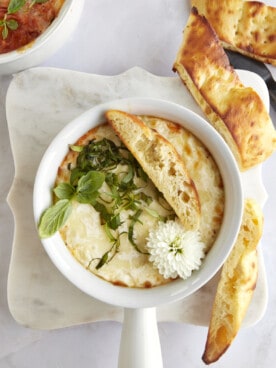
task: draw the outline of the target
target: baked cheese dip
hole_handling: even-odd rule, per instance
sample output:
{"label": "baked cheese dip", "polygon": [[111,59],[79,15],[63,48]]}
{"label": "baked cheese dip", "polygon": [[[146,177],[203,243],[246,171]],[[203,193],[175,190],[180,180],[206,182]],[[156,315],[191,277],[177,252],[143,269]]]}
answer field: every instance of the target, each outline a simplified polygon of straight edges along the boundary
{"label": "baked cheese dip", "polygon": [[[55,223],[60,222],[59,232],[64,242],[74,257],[88,270],[98,276],[116,285],[138,288],[147,288],[165,284],[180,276],[173,272],[162,272],[163,265],[157,267],[154,261],[154,252],[150,254],[152,245],[162,232],[169,236],[173,231],[185,233],[181,226],[174,211],[162,194],[154,185],[135,158],[120,140],[111,126],[104,123],[89,131],[70,147],[69,151],[58,170],[54,191],[56,204],[52,212],[53,220],[48,222],[42,218],[39,231],[41,237],[49,236],[49,231],[56,231]],[[195,136],[178,124],[157,117],[139,116],[143,123],[157,132],[173,145],[183,160],[194,183],[199,197],[201,217],[198,231],[200,235],[200,257],[208,252],[215,240],[222,222],[224,209],[224,191],[222,179],[218,168],[209,151]],[[178,247],[179,240],[182,236],[177,235],[173,241],[168,240],[170,246]],[[162,249],[164,242],[161,238],[159,253],[164,253]],[[181,253],[179,249],[175,248],[175,253]],[[172,255],[169,248],[168,259]],[[159,232],[152,235],[156,228]],[[192,242],[194,238],[190,237],[188,241]]]}
{"label": "baked cheese dip", "polygon": [[9,52],[23,47],[35,40],[38,36],[44,32],[58,15],[61,8],[65,0],[0,0],[0,54]]}

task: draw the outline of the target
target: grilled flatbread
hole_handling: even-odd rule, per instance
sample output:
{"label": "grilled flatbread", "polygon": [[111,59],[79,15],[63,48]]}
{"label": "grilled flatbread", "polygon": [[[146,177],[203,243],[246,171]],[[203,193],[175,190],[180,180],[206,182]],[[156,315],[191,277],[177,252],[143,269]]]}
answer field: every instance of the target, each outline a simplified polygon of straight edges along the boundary
{"label": "grilled flatbread", "polygon": [[238,52],[263,62],[272,64],[276,66],[276,8],[257,1],[231,0],[191,0],[191,5],[197,8],[199,13],[205,16],[215,30],[224,47]]}
{"label": "grilled flatbread", "polygon": [[[153,266],[148,260],[148,255],[137,252],[126,236],[121,237],[120,250],[110,262],[99,269],[95,269],[95,264],[90,262],[92,258],[101,257],[110,247],[110,241],[107,237],[101,225],[99,215],[91,205],[75,203],[70,217],[60,232],[65,243],[76,259],[85,267],[97,275],[112,283],[132,287],[152,287],[172,281],[171,279],[165,279]],[[183,159],[192,179],[196,186],[201,206],[201,212],[199,228],[202,240],[206,245],[206,253],[211,248],[216,238],[222,222],[224,210],[224,191],[222,179],[218,168],[210,153],[201,142],[188,131],[177,124],[159,118],[143,116],[141,118],[145,124],[155,130],[173,144],[176,149]],[[104,138],[110,139],[117,145],[122,144],[110,125],[102,124],[83,135],[74,145],[84,146],[94,139],[98,141]],[[136,242],[140,250],[144,249],[148,232],[159,220],[144,213],[140,219],[144,223],[135,225],[134,232]],[[60,165],[56,183],[70,181],[70,169],[75,167],[79,152],[71,150]],[[149,208],[157,211],[161,215],[165,216],[170,213],[168,204],[161,204],[154,198]],[[150,182],[145,189],[149,195],[154,192],[154,185]],[[124,217],[129,216],[126,211]]]}
{"label": "grilled flatbread", "polygon": [[276,147],[276,133],[269,115],[263,102],[257,93],[251,88],[243,85],[234,69],[230,65],[227,57],[214,30],[205,17],[199,15],[196,9],[193,7],[184,32],[183,40],[177,55],[173,68],[179,75],[213,126],[223,137],[232,151],[238,163],[241,170],[246,170],[262,162],[270,156]]}
{"label": "grilled flatbread", "polygon": [[214,301],[205,350],[202,359],[207,364],[212,363],[219,359],[232,343],[239,330],[251,300],[257,281],[258,268],[257,251],[256,249],[262,234],[263,226],[263,217],[262,210],[254,200],[246,199],[242,222],[238,238],[228,258],[223,266]]}

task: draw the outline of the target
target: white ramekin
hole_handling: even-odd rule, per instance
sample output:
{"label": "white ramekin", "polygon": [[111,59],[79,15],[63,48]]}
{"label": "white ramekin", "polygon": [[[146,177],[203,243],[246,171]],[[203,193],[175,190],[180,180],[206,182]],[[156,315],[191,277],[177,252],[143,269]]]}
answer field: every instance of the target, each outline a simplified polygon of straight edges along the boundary
{"label": "white ramekin", "polygon": [[[157,368],[162,366],[158,334],[153,310],[156,306],[177,301],[195,292],[212,278],[222,265],[230,252],[239,232],[243,208],[243,197],[241,181],[238,167],[230,150],[219,134],[202,118],[193,112],[179,105],[166,101],[144,98],[129,98],[105,103],[94,107],[70,123],[57,135],[48,148],[43,157],[37,172],[34,187],[33,203],[35,220],[37,224],[42,213],[51,204],[53,187],[58,167],[68,151],[68,144],[73,143],[87,131],[104,121],[104,112],[109,109],[119,109],[135,114],[148,115],[162,117],[181,124],[201,140],[209,150],[214,158],[219,168],[223,179],[225,191],[225,211],[222,225],[216,241],[205,258],[200,269],[192,274],[190,278],[186,280],[180,279],[168,284],[148,289],[139,289],[116,286],[99,278],[82,267],[71,254],[64,244],[59,233],[41,241],[49,256],[60,272],[76,286],[87,294],[104,302],[125,308],[125,322],[123,330],[119,363],[119,367],[137,367],[141,368],[153,366]],[[145,344],[151,342],[151,354],[146,354],[149,350]],[[137,365],[133,365],[134,357],[137,361]]]}

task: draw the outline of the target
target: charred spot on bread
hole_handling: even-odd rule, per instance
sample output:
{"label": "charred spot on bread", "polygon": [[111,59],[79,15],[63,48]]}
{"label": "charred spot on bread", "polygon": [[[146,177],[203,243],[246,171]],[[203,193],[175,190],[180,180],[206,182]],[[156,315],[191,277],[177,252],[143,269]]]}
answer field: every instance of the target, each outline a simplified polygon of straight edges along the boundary
{"label": "charred spot on bread", "polygon": [[276,133],[266,107],[258,94],[251,88],[243,85],[234,69],[232,68],[215,31],[204,16],[192,10],[183,34],[183,39],[176,57],[173,68],[178,74],[210,122],[225,140],[234,155],[239,166],[242,171],[247,170],[265,160],[276,150]]}

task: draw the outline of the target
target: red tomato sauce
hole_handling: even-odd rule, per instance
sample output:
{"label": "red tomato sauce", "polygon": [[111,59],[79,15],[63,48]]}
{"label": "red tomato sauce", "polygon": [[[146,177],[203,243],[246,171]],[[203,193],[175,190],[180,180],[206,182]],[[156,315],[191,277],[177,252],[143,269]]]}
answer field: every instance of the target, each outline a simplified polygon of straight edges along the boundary
{"label": "red tomato sauce", "polygon": [[[38,4],[40,3],[35,4],[30,7],[32,0],[27,0],[25,5],[20,10],[13,14],[6,15],[6,20],[15,20],[18,25],[17,29],[13,30],[8,29],[8,34],[6,38],[2,37],[3,26],[0,26],[0,54],[6,53],[17,49],[28,44],[38,37],[42,33],[45,31],[57,16],[65,0],[49,0],[44,3]],[[0,20],[4,19],[9,4],[9,0],[0,0]]]}

